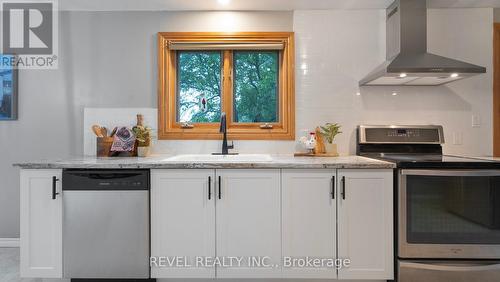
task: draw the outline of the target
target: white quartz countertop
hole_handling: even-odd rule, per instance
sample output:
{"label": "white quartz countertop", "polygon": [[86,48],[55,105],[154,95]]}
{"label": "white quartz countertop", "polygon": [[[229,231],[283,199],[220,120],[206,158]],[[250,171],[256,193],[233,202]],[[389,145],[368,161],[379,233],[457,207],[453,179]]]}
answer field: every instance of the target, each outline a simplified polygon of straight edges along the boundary
{"label": "white quartz countertop", "polygon": [[500,162],[500,157],[494,157],[490,156],[486,157],[482,156],[483,157],[479,156],[481,157],[475,157],[473,158],[477,158],[485,160],[495,161]]}
{"label": "white quartz countertop", "polygon": [[134,168],[151,169],[171,168],[175,169],[190,168],[294,168],[373,168],[371,169],[392,168],[396,167],[393,163],[357,156],[323,157],[295,157],[292,155],[270,155],[269,160],[262,160],[254,161],[250,158],[246,159],[235,159],[213,160],[209,158],[199,160],[177,159],[175,155],[158,155],[149,157],[107,158],[85,157],[69,159],[55,160],[45,160],[22,162],[13,165],[19,167],[26,169],[62,169],[66,168],[95,169],[130,169]]}

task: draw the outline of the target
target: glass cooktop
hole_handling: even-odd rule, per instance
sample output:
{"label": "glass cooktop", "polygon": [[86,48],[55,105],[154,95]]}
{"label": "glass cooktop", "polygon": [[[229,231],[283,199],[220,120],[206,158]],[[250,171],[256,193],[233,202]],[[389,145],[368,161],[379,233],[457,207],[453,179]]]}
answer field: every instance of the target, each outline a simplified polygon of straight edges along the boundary
{"label": "glass cooktop", "polygon": [[463,169],[476,168],[482,168],[486,169],[491,168],[493,169],[500,168],[500,162],[496,162],[492,160],[488,160],[470,157],[448,155],[432,154],[406,154],[384,153],[378,153],[376,154],[370,154],[365,156],[369,157],[392,162],[396,163],[398,167],[410,168],[459,168]]}

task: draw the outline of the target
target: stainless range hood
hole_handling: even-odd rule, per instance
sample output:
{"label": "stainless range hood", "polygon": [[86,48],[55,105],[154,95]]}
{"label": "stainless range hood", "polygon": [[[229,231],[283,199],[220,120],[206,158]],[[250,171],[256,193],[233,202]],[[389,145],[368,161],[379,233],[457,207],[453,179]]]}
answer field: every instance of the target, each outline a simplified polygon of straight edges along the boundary
{"label": "stainless range hood", "polygon": [[359,82],[359,85],[439,85],[454,81],[486,72],[486,68],[457,60],[432,54],[427,52],[427,9],[425,0],[396,0],[387,10],[386,34],[387,58],[388,60]]}

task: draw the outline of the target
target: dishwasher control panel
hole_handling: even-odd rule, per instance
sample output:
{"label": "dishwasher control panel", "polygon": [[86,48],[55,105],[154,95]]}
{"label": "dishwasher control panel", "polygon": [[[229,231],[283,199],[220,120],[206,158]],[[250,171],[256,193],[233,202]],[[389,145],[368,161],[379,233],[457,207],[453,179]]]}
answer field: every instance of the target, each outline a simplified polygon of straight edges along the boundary
{"label": "dishwasher control panel", "polygon": [[98,187],[99,186],[109,187],[112,186],[135,186],[139,187],[145,184],[141,181],[110,181],[104,180],[97,182]]}
{"label": "dishwasher control panel", "polygon": [[139,169],[131,169],[133,170],[125,169],[121,170],[111,169],[98,169],[100,170],[92,169],[87,170],[85,169],[65,169],[63,172],[63,191],[66,190],[149,190],[149,186],[150,177],[149,170]]}

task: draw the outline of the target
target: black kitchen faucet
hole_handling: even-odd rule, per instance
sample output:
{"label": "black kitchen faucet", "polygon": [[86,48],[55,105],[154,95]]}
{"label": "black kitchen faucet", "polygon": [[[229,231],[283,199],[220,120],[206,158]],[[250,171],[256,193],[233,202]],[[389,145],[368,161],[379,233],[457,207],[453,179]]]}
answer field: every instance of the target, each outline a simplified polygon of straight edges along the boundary
{"label": "black kitchen faucet", "polygon": [[227,122],[226,113],[222,113],[221,115],[220,124],[220,128],[219,132],[223,134],[222,149],[221,153],[213,153],[213,155],[235,155],[238,153],[229,153],[229,149],[234,149],[234,142],[231,142],[231,145],[228,145],[227,138]]}

